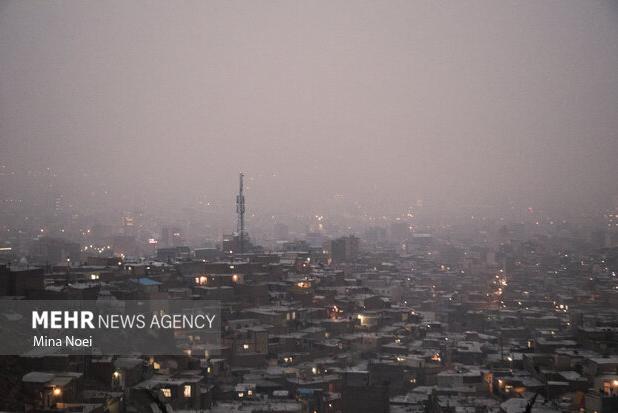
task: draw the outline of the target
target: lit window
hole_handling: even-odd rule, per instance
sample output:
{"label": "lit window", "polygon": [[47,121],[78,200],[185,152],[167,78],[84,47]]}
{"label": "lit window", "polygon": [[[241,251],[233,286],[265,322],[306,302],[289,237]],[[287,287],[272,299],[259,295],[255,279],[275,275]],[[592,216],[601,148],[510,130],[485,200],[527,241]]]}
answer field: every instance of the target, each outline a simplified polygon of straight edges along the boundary
{"label": "lit window", "polygon": [[189,385],[185,385],[184,388],[184,393],[183,391],[184,397],[188,398],[191,397],[191,386]]}
{"label": "lit window", "polygon": [[169,388],[162,388],[161,391],[164,397],[169,398],[171,398],[171,389]]}
{"label": "lit window", "polygon": [[249,344],[243,344],[243,348],[244,350],[248,350],[249,348]]}

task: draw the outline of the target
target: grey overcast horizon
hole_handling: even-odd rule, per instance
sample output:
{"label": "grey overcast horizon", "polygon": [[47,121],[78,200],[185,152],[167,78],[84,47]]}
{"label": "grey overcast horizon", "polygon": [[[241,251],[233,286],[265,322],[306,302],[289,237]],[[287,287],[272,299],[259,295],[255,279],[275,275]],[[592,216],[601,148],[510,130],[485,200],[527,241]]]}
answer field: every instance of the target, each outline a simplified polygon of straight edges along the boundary
{"label": "grey overcast horizon", "polygon": [[459,2],[401,1],[187,1],[183,2],[69,1],[40,2],[4,1],[0,5],[0,162],[6,174],[2,192],[33,198],[42,187],[52,185],[73,203],[100,210],[143,205],[159,208],[213,205],[232,210],[238,171],[246,171],[251,212],[293,213],[298,207],[314,210],[340,204],[374,213],[401,209],[420,200],[437,208],[456,209],[462,206],[519,204],[543,208],[603,208],[618,191],[618,3],[611,1],[481,1]]}

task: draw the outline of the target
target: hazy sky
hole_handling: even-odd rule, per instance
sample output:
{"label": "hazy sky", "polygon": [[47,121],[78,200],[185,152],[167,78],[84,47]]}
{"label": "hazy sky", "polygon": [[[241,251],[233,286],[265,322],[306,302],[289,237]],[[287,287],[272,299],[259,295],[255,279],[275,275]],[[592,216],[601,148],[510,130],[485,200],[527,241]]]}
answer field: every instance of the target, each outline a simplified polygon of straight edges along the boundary
{"label": "hazy sky", "polygon": [[469,2],[399,1],[120,1],[3,1],[0,5],[0,161],[20,176],[27,170],[52,168],[56,187],[101,196],[105,189],[112,198],[122,194],[135,203],[153,204],[178,199],[188,203],[198,200],[233,204],[238,170],[250,176],[248,201],[253,209],[325,208],[341,196],[349,206],[359,202],[372,208],[406,205],[419,198],[436,205],[496,203],[509,199],[526,204],[569,205],[587,199],[604,202],[618,191],[618,5],[612,1],[473,1]]}

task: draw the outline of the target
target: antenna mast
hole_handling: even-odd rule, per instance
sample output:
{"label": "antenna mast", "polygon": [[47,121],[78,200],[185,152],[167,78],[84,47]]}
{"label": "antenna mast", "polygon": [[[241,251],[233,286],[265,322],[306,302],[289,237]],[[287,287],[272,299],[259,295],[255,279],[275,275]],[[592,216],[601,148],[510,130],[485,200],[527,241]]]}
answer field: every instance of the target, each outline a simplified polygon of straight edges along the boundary
{"label": "antenna mast", "polygon": [[245,214],[245,201],[243,189],[244,174],[240,172],[239,181],[239,192],[237,196],[236,202],[237,218],[237,229],[239,240],[239,249],[240,253],[244,253],[245,240],[246,236],[245,227],[245,222],[244,218]]}

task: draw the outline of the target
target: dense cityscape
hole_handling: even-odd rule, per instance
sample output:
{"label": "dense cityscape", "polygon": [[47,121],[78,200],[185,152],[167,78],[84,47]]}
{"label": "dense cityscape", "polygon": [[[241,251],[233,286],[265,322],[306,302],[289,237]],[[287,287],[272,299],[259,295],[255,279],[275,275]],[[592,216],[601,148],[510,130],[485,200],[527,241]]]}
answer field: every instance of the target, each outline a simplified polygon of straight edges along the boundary
{"label": "dense cityscape", "polygon": [[195,342],[185,347],[183,356],[82,355],[29,353],[1,358],[0,385],[4,390],[0,405],[3,411],[90,412],[147,412],[196,411],[225,412],[422,412],[433,413],[484,412],[588,412],[606,413],[618,410],[618,204],[595,220],[550,220],[528,207],[521,222],[472,217],[465,225],[422,226],[412,212],[385,225],[369,225],[362,232],[332,237],[325,216],[314,216],[315,222],[301,237],[291,237],[285,223],[274,224],[269,248],[253,242],[245,220],[246,208],[242,173],[236,201],[236,229],[213,244],[188,245],[181,226],[163,226],[157,233],[146,232],[138,214],[119,217],[117,226],[83,226],[75,239],[65,233],[75,217],[63,213],[59,203],[38,230],[19,221],[3,222],[0,294],[4,299],[57,300],[99,300],[111,297],[123,300],[219,300],[222,320],[221,342],[216,346]]}

